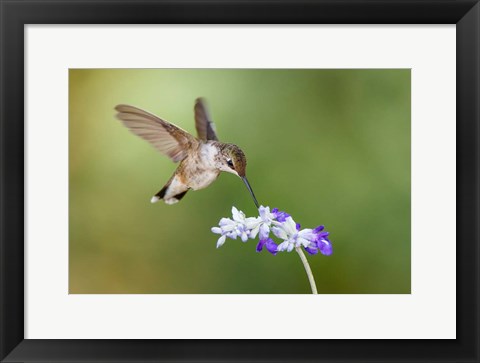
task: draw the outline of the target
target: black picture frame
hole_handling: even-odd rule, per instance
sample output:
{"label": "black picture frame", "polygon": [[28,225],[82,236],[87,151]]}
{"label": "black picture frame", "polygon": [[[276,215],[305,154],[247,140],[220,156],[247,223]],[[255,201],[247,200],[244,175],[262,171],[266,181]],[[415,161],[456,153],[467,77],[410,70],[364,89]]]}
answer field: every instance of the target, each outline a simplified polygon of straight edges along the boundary
{"label": "black picture frame", "polygon": [[[1,144],[0,185],[1,207],[1,234],[0,359],[4,362],[64,362],[83,361],[123,362],[178,361],[244,361],[253,362],[291,361],[434,362],[480,362],[479,331],[479,198],[480,52],[480,5],[478,0],[402,1],[375,0],[309,1],[304,0],[256,1],[252,0],[234,1],[201,0],[197,1],[119,0],[74,1],[62,0],[37,1],[33,0],[0,0],[1,26],[1,111],[0,130]],[[456,24],[457,126],[456,142],[457,148],[457,301],[457,339],[451,340],[32,340],[24,339],[24,72],[24,25],[29,24],[158,24],[162,23],[221,24],[436,24]]]}

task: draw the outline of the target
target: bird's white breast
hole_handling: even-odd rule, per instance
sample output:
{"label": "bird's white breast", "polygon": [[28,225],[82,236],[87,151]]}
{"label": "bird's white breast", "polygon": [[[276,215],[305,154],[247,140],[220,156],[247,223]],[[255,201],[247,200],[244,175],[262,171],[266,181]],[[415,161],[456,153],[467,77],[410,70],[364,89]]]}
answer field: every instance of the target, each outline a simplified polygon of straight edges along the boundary
{"label": "bird's white breast", "polygon": [[188,170],[189,178],[189,187],[195,190],[206,188],[208,186],[214,181],[216,180],[220,172],[220,171],[216,166],[216,157],[218,153],[218,149],[214,146],[208,143],[204,143],[206,144],[202,144],[201,148],[198,154],[197,160],[190,164]]}
{"label": "bird's white breast", "polygon": [[208,170],[201,173],[196,174],[190,179],[189,183],[189,187],[194,190],[197,190],[205,188],[211,184],[212,182],[216,180],[219,174],[219,172],[215,170],[216,171],[212,171]]}
{"label": "bird's white breast", "polygon": [[207,167],[215,168],[216,157],[219,151],[218,148],[213,145],[209,143],[205,143],[201,145],[200,155],[201,163],[205,165]]}

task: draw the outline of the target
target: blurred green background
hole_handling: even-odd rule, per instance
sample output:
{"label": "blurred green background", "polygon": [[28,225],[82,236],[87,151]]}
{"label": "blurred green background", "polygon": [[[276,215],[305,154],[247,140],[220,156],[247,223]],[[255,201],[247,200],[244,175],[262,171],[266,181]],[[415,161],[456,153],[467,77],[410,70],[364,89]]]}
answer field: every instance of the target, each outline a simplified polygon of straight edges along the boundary
{"label": "blurred green background", "polygon": [[324,224],[329,232],[334,249],[332,256],[308,256],[320,293],[410,293],[411,283],[410,206],[410,70],[230,70],[158,69],[70,69],[69,74],[69,293],[310,293],[309,283],[298,255],[294,253],[280,253],[276,256],[255,251],[256,241],[227,240],[223,247],[216,249],[217,237],[209,230],[223,217],[230,216],[232,204],[251,216],[257,214],[253,202],[241,180],[233,175],[224,173],[207,189],[188,193],[180,203],[170,206],[163,203],[151,204],[150,199],[168,180],[177,166],[143,140],[132,134],[114,118],[114,106],[121,103],[131,104],[149,111],[194,134],[193,102],[199,96],[207,97],[220,140],[238,144],[248,157],[247,175],[260,203],[287,211],[305,228]]}

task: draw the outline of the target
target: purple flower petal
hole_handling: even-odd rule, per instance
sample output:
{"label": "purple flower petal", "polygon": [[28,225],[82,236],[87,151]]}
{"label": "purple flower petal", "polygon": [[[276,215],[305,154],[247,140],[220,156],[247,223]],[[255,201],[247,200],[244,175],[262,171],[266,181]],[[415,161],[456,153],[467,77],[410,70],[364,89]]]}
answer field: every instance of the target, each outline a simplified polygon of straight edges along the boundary
{"label": "purple flower petal", "polygon": [[324,227],[325,226],[321,225],[317,227],[313,230],[315,232],[313,233],[318,233],[322,231],[323,231]]}
{"label": "purple flower petal", "polygon": [[320,240],[320,239],[328,237],[329,233],[330,232],[321,232],[317,234],[317,239]]}
{"label": "purple flower petal", "polygon": [[260,240],[256,247],[256,251],[259,252],[261,252],[263,248],[263,247],[267,241],[268,240]]}
{"label": "purple flower petal", "polygon": [[274,255],[278,252],[277,245],[272,239],[268,238],[269,239],[260,240],[256,248],[257,252],[261,252],[262,251],[264,246],[266,247],[267,251]]}
{"label": "purple flower petal", "polygon": [[333,253],[333,249],[331,243],[328,239],[329,238],[324,238],[318,241],[317,242],[317,246],[320,251],[323,255],[330,255]]}
{"label": "purple flower petal", "polygon": [[274,208],[272,211],[272,215],[273,214],[275,219],[279,222],[283,223],[290,216],[288,213],[281,211],[278,210],[278,208]]}
{"label": "purple flower petal", "polygon": [[307,252],[311,255],[313,255],[317,254],[319,250],[318,249],[317,247],[311,247],[309,246],[304,248],[306,252]]}
{"label": "purple flower petal", "polygon": [[266,240],[265,246],[268,251],[269,252],[275,256],[278,251],[278,247],[276,243],[271,239],[270,238]]}
{"label": "purple flower petal", "polygon": [[290,218],[290,215],[288,213],[284,212],[279,212],[277,215],[277,219],[278,221],[283,223],[283,221],[284,223],[289,216]]}
{"label": "purple flower petal", "polygon": [[299,231],[300,231],[301,227],[301,225],[302,224],[298,223],[296,225],[296,230]]}

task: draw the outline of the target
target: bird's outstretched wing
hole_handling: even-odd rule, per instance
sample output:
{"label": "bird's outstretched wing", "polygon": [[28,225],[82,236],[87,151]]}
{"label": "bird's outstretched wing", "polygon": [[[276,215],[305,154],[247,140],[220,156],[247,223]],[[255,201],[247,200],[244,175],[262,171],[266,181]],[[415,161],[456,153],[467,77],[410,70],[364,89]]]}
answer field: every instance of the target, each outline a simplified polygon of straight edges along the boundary
{"label": "bird's outstretched wing", "polygon": [[210,117],[206,103],[203,98],[198,98],[195,102],[194,110],[195,114],[195,122],[198,138],[204,141],[211,140],[218,140],[216,133],[214,124]]}
{"label": "bird's outstretched wing", "polygon": [[130,131],[144,139],[154,146],[157,150],[166,155],[174,162],[180,161],[186,157],[188,149],[199,143],[194,137],[184,130],[150,113],[133,106],[125,105],[117,105],[114,109],[118,112],[117,117]]}

